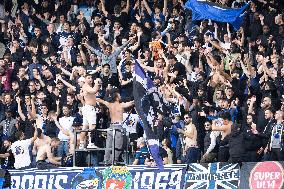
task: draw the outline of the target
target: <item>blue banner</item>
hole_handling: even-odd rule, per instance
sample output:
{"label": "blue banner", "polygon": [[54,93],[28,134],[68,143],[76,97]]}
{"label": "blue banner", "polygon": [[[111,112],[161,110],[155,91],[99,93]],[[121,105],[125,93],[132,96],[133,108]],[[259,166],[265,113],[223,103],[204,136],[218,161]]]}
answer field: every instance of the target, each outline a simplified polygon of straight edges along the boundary
{"label": "blue banner", "polygon": [[186,170],[187,165],[166,165],[162,171],[157,168],[142,166],[120,166],[106,167],[84,168],[62,168],[47,170],[30,169],[26,170],[8,170],[11,174],[11,189],[88,189],[103,189],[107,188],[126,189],[134,188],[132,189],[147,188],[170,189],[183,189],[184,187]]}
{"label": "blue banner", "polygon": [[248,3],[244,6],[240,8],[236,9],[229,8],[225,7],[221,7],[220,5],[203,1],[193,0],[188,0],[185,5],[185,7],[192,10],[192,20],[200,20],[209,19],[220,22],[224,22],[232,24],[233,26],[236,30],[240,28],[242,24],[244,16],[243,11],[247,8],[249,4]]}

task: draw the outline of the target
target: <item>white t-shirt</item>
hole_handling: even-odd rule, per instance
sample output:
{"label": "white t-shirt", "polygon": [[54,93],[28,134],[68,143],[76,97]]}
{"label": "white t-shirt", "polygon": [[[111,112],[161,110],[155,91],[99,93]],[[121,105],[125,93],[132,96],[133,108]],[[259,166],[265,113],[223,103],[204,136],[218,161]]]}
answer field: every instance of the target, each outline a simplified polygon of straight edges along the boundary
{"label": "white t-shirt", "polygon": [[[59,119],[59,123],[64,129],[69,131],[72,132],[73,132],[73,130],[72,126],[75,118],[73,117],[62,117],[60,118]],[[58,133],[58,138],[62,141],[66,141],[70,139],[70,137],[66,135],[60,130],[59,135]]]}
{"label": "white t-shirt", "polygon": [[25,140],[19,140],[15,142],[11,145],[11,149],[15,159],[14,167],[17,169],[29,166],[31,163],[31,159],[30,155],[29,148],[31,144],[31,139],[27,139]]}

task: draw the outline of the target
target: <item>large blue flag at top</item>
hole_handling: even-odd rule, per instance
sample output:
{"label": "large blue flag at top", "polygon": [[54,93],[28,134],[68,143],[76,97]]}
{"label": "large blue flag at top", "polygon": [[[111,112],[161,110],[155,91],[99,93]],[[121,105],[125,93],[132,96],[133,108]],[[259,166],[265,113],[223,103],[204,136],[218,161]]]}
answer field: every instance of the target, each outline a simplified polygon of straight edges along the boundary
{"label": "large blue flag at top", "polygon": [[222,7],[218,4],[201,1],[195,0],[188,0],[185,5],[185,7],[192,10],[192,20],[200,20],[209,19],[220,22],[224,22],[229,23],[233,25],[234,29],[238,30],[241,26],[244,18],[244,10],[248,7],[249,3],[240,8],[235,9],[231,8],[226,8]]}
{"label": "large blue flag at top", "polygon": [[155,121],[156,121],[158,109],[162,112],[166,112],[165,103],[163,98],[154,85],[153,81],[149,78],[146,75],[139,63],[136,63],[135,68],[133,84],[133,93],[136,111],[138,114],[143,124],[143,127],[146,135],[146,139],[151,155],[159,168],[163,168],[163,161],[159,154],[159,140],[157,136],[153,131],[153,126]]}

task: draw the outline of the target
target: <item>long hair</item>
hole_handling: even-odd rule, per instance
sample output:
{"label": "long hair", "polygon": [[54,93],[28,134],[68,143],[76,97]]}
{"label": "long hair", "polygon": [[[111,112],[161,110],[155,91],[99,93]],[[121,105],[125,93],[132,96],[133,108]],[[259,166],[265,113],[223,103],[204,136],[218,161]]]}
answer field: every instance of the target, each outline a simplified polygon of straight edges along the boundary
{"label": "long hair", "polygon": [[106,96],[107,96],[107,101],[111,103],[115,103],[113,102],[117,101],[117,99],[119,95],[119,90],[117,88],[113,88],[109,90]]}

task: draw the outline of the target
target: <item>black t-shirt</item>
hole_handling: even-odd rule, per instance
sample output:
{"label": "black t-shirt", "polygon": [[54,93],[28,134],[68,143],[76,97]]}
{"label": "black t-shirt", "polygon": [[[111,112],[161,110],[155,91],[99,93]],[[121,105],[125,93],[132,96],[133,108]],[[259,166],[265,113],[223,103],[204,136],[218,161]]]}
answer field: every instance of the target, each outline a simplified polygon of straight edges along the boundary
{"label": "black t-shirt", "polygon": [[[124,93],[124,96],[126,101],[128,100],[132,100],[133,94],[133,82],[131,82],[121,87]],[[123,76],[123,80],[126,81],[133,79],[133,76],[131,72],[126,72]]]}
{"label": "black t-shirt", "polygon": [[[159,148],[159,155],[163,160],[163,158],[167,158],[168,156],[167,152],[164,148],[160,147]],[[149,153],[147,158],[151,161],[154,161],[150,153]]]}
{"label": "black t-shirt", "polygon": [[8,153],[9,153],[9,157],[5,158],[2,158],[1,161],[1,168],[4,169],[13,169],[14,167],[14,163],[15,161],[14,156],[11,150],[12,149],[8,149],[6,148],[2,150],[2,152],[3,154]]}
{"label": "black t-shirt", "polygon": [[119,82],[117,74],[113,74],[110,76],[103,76],[103,75],[100,77],[102,81],[102,87],[105,88],[106,88],[109,83],[111,86],[115,86],[118,87],[118,84]]}
{"label": "black t-shirt", "polygon": [[4,169],[13,169],[14,167],[14,163],[15,161],[14,156],[10,148],[5,148],[7,147],[2,146],[1,151],[0,153],[3,154],[9,153],[9,157],[5,158],[1,158],[1,168]]}
{"label": "black t-shirt", "polygon": [[186,69],[184,65],[182,63],[178,62],[174,64],[173,68],[173,72],[178,71],[177,76],[177,77],[181,76],[185,76],[186,74]]}
{"label": "black t-shirt", "polygon": [[59,131],[54,121],[46,120],[45,123],[46,124],[45,129],[45,133],[44,133],[45,135],[51,137],[49,138],[53,138],[56,137],[59,132]]}
{"label": "black t-shirt", "polygon": [[117,17],[113,15],[111,15],[109,16],[110,20],[114,21],[112,22],[118,21],[121,25],[123,28],[124,29],[126,29],[128,27],[128,23],[129,17],[127,13],[123,12],[122,12],[119,17]]}

